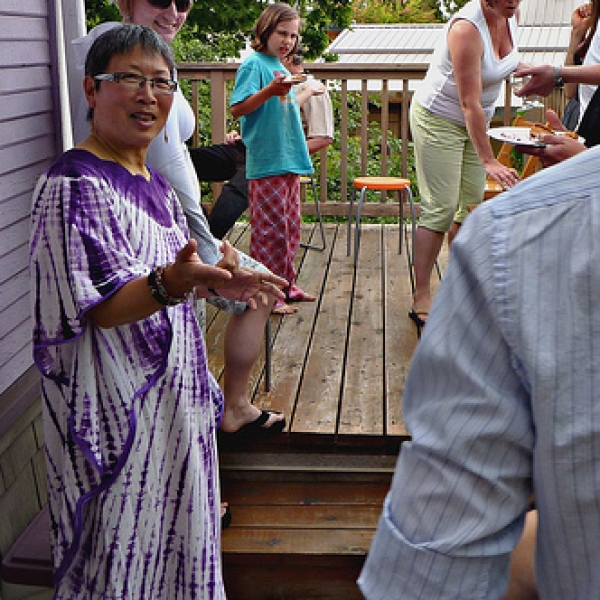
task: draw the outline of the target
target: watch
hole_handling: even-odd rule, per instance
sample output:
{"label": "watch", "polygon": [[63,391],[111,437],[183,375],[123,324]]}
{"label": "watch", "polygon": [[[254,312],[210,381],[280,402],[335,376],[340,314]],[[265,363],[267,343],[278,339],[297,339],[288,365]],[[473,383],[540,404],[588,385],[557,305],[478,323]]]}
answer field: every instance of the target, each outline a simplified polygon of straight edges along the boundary
{"label": "watch", "polygon": [[553,80],[554,88],[557,89],[561,89],[565,86],[565,81],[563,77],[562,77],[560,73],[561,71],[561,67],[554,67],[553,72]]}

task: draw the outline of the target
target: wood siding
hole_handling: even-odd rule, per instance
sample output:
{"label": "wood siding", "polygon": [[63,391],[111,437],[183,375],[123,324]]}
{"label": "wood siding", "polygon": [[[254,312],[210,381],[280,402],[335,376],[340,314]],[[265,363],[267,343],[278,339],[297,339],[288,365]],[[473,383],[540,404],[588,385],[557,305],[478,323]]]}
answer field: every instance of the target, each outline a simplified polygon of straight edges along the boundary
{"label": "wood siding", "polygon": [[57,146],[55,99],[56,93],[52,36],[53,10],[50,0],[2,0],[0,7],[0,307],[0,395],[32,366],[28,260],[29,220],[32,191],[41,172],[50,165],[57,153]]}

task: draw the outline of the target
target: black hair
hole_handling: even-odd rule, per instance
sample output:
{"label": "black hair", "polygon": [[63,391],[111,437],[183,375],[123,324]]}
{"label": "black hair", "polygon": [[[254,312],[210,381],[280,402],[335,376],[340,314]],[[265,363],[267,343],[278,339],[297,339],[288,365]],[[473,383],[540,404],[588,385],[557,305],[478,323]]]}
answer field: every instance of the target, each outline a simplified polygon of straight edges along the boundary
{"label": "black hair", "polygon": [[[145,51],[157,53],[165,59],[172,77],[174,78],[175,62],[172,50],[168,44],[161,36],[151,29],[143,26],[128,24],[124,24],[106,31],[95,40],[88,52],[85,63],[85,75],[94,76],[105,72],[113,56],[127,53],[139,46]],[[96,82],[97,87],[101,82]]]}

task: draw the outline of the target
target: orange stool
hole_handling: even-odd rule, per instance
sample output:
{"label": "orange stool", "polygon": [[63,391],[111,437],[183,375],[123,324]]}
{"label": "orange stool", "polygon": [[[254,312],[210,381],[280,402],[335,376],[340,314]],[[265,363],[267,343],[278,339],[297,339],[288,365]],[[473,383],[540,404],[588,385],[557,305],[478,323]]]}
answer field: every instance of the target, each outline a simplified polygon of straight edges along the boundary
{"label": "orange stool", "polygon": [[[404,178],[394,177],[370,177],[366,176],[356,178],[353,182],[353,187],[349,206],[348,221],[347,252],[348,257],[351,253],[351,235],[353,208],[356,194],[356,190],[360,190],[360,195],[357,206],[355,231],[354,250],[355,254],[354,259],[355,266],[357,262],[360,239],[360,223],[362,208],[367,190],[380,191],[394,191],[398,193],[399,207],[400,228],[399,237],[399,253],[402,254],[403,232],[405,235],[404,210],[404,206],[402,200],[402,194],[405,194],[410,206],[412,223],[414,228],[416,219],[410,180]],[[415,252],[407,252],[409,263],[409,268],[411,265],[411,256]]]}

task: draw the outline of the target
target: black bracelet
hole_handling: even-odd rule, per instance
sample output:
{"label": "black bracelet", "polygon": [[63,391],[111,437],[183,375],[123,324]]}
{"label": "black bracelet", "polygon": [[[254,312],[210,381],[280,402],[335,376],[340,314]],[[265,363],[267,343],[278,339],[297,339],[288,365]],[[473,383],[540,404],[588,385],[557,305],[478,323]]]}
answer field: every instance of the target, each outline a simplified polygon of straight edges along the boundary
{"label": "black bracelet", "polygon": [[152,296],[156,301],[165,306],[174,306],[186,302],[189,297],[189,293],[184,294],[182,297],[174,297],[170,296],[166,289],[162,280],[165,271],[170,265],[170,263],[163,266],[160,266],[152,270],[149,274],[147,280],[149,288]]}

